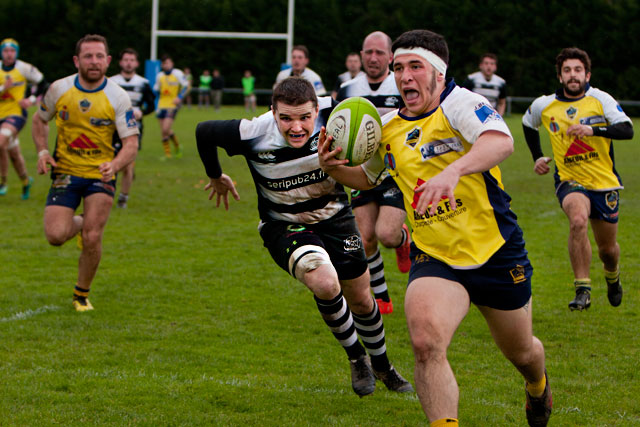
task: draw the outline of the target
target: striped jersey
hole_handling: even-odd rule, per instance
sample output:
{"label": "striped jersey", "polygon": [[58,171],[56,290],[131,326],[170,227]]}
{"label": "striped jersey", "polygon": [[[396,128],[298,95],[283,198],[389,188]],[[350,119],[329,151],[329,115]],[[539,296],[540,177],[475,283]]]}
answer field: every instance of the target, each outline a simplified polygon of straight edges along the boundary
{"label": "striped jersey", "polygon": [[304,146],[297,148],[290,147],[279,130],[272,111],[251,120],[210,121],[199,124],[196,132],[198,147],[209,176],[216,176],[212,173],[211,161],[217,162],[217,155],[203,154],[204,150],[210,152],[212,145],[224,148],[230,156],[241,155],[245,157],[257,190],[259,215],[262,222],[280,220],[295,223],[316,223],[332,217],[348,206],[348,199],[343,187],[321,169],[318,160],[318,143],[320,128],[325,125],[332,107],[332,99],[328,97],[318,98],[319,112],[312,135]]}
{"label": "striped jersey", "polygon": [[577,99],[565,98],[563,89],[559,89],[556,94],[539,97],[531,105],[523,117],[523,125],[535,129],[543,126],[549,133],[556,166],[556,180],[563,181],[574,180],[589,190],[604,191],[623,188],[621,180],[615,169],[614,152],[611,138],[599,136],[588,136],[580,137],[567,135],[567,128],[573,124],[581,124],[591,126],[605,126],[631,121],[614,98],[605,92],[589,86],[583,97]]}
{"label": "striped jersey", "polygon": [[23,111],[18,102],[25,98],[28,85],[39,84],[43,79],[43,75],[37,68],[30,64],[17,59],[15,64],[9,68],[5,67],[0,60],[0,86],[4,87],[8,76],[12,79],[12,87],[0,90],[0,119],[15,115],[19,116],[23,115]]}
{"label": "striped jersey", "polygon": [[129,96],[133,109],[142,111],[144,114],[148,114],[154,111],[155,107],[155,96],[147,79],[137,74],[128,79],[121,74],[117,74],[109,78],[125,90]]}
{"label": "striped jersey", "polygon": [[[326,95],[326,90],[323,84],[321,77],[315,72],[309,68],[305,68],[305,70],[299,76],[310,82],[313,86],[317,96],[322,96]],[[276,78],[274,86],[283,80],[289,77],[293,76],[291,67],[279,72]]]}
{"label": "striped jersey", "polygon": [[381,116],[404,105],[396,85],[394,75],[390,72],[383,81],[372,88],[371,84],[368,82],[366,74],[363,74],[342,84],[336,100],[341,101],[350,97],[359,96],[364,97],[373,103]]}
{"label": "striped jersey", "polygon": [[57,165],[53,170],[54,173],[67,174],[90,179],[101,179],[102,175],[99,170],[99,165],[115,158],[114,132],[122,139],[139,133],[130,100],[126,92],[110,79],[105,79],[101,86],[93,90],[84,89],[79,82],[77,74],[56,81],[48,89],[38,111],[41,118],[46,121],[56,118],[57,135],[54,155]]}
{"label": "striped jersey", "polygon": [[450,78],[442,95],[439,107],[421,116],[409,117],[402,115],[398,110],[383,116],[383,133],[378,154],[362,166],[371,183],[376,182],[385,168],[396,182],[403,194],[406,212],[413,229],[413,241],[425,253],[458,269],[473,269],[482,265],[506,242],[517,227],[516,216],[510,209],[510,198],[503,188],[500,169],[497,165],[485,172],[466,175],[461,177],[454,191],[457,206],[454,211],[448,198],[441,200],[434,215],[418,214],[415,209],[420,194],[414,191],[418,186],[443,171],[446,167],[466,154],[480,135],[486,131],[496,131],[512,136],[503,119],[482,96],[456,86]]}
{"label": "striped jersey", "polygon": [[467,80],[463,84],[464,87],[487,98],[493,107],[496,108],[499,99],[502,99],[506,98],[506,81],[494,73],[489,81],[484,76],[480,70],[467,76]]}

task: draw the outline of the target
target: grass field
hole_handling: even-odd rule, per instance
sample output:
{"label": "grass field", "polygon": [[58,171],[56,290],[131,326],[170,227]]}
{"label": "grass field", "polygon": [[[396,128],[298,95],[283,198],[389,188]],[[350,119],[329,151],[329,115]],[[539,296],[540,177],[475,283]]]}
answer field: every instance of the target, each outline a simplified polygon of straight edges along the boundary
{"label": "grass field", "polygon": [[[320,318],[310,292],[273,264],[256,231],[257,217],[255,189],[243,159],[222,156],[224,170],[236,181],[241,198],[226,212],[208,200],[203,189],[206,177],[195,147],[194,126],[201,120],[239,117],[245,113],[240,107],[228,107],[222,112],[181,110],[175,129],[185,147],[185,158],[163,163],[158,126],[153,116],[145,119],[145,137],[136,168],[137,176],[126,211],[114,208],[105,233],[103,258],[90,295],[95,311],[81,314],[72,311],[71,296],[77,273],[78,250],[74,240],[59,248],[49,247],[42,232],[42,214],[50,177],[37,175],[30,200],[21,202],[18,180],[11,169],[8,194],[0,199],[0,425],[291,425],[394,426],[427,424],[416,396],[389,393],[380,383],[375,395],[360,399],[351,390],[346,356]],[[607,301],[602,269],[594,249],[592,308],[586,312],[568,312],[567,303],[573,297],[572,276],[566,248],[567,222],[555,199],[551,176],[536,177],[521,131],[519,115],[507,119],[516,140],[516,153],[501,165],[506,189],[511,194],[534,266],[534,333],[545,343],[548,369],[554,396],[554,412],[550,425],[566,426],[640,425],[639,324],[640,204],[639,137],[615,144],[618,168],[626,187],[622,194],[619,240],[622,251],[622,279],[625,293],[622,305],[613,309]],[[448,355],[460,387],[460,420],[467,426],[525,426],[523,380],[498,351],[479,312],[473,307],[457,332]],[[390,358],[401,373],[413,381],[413,359],[403,312],[403,296],[407,277],[397,272],[393,251],[383,250],[395,312],[384,317]],[[35,173],[35,154],[28,125],[20,138],[30,172]]]}

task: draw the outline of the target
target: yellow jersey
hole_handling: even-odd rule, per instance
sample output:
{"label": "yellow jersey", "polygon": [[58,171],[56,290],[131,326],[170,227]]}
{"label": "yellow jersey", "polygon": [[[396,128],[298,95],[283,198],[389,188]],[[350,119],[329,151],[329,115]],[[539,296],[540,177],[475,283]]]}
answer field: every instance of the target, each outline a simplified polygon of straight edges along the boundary
{"label": "yellow jersey", "polygon": [[158,73],[155,81],[154,90],[159,94],[159,98],[157,106],[158,109],[174,109],[178,107],[173,102],[175,98],[182,98],[188,89],[189,84],[181,70],[173,68],[169,73],[162,71]]}
{"label": "yellow jersey", "polygon": [[457,86],[450,79],[438,108],[418,117],[406,117],[397,110],[384,116],[382,139],[377,155],[361,166],[372,184],[378,181],[384,169],[393,177],[403,194],[406,211],[413,230],[412,237],[417,247],[429,255],[457,269],[471,269],[480,267],[505,243],[517,227],[516,216],[510,209],[510,198],[503,188],[500,170],[497,166],[485,172],[462,176],[454,190],[457,206],[454,211],[448,198],[441,200],[434,215],[420,215],[414,210],[421,193],[414,192],[417,187],[439,173],[450,164],[464,156],[471,148],[473,143],[483,132],[493,130],[512,136],[505,122],[484,97]]}
{"label": "yellow jersey", "polygon": [[575,123],[591,126],[602,126],[611,125],[627,121],[631,122],[615,99],[605,92],[589,86],[584,96],[578,99],[565,98],[562,88],[556,94],[539,97],[531,105],[523,117],[523,125],[537,130],[541,125],[549,132],[556,169],[556,180],[563,181],[574,180],[589,190],[598,191],[606,191],[623,188],[620,178],[615,169],[612,139],[600,136],[590,136],[580,137],[567,135],[567,128]]}
{"label": "yellow jersey", "polygon": [[77,74],[56,81],[48,89],[38,111],[41,118],[46,121],[56,118],[57,135],[54,155],[57,165],[52,172],[72,175],[84,178],[101,179],[102,175],[99,171],[99,165],[112,160],[116,154],[113,143],[115,131],[123,139],[130,136],[139,134],[129,96],[119,85],[106,78],[101,86],[93,90],[81,88]]}
{"label": "yellow jersey", "polygon": [[[15,115],[21,116],[26,114],[18,103],[25,97],[28,84],[39,84],[43,79],[43,75],[37,68],[30,64],[17,59],[15,63],[12,67],[8,68],[0,61],[0,87],[3,87],[0,91],[0,119]],[[6,90],[4,87],[8,76],[12,81],[12,86]]]}

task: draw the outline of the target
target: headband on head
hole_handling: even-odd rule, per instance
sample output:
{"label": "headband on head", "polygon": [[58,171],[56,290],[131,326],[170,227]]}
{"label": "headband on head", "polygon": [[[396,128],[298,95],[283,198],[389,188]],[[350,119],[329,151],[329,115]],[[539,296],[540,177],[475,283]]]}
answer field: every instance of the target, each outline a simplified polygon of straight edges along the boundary
{"label": "headband on head", "polygon": [[398,56],[409,54],[414,54],[419,56],[423,58],[429,62],[437,71],[444,75],[446,74],[447,66],[445,62],[437,55],[431,51],[427,49],[420,47],[413,47],[411,48],[399,48],[394,51],[394,58]]}
{"label": "headband on head", "polygon": [[14,48],[16,51],[16,59],[17,59],[19,51],[19,46],[18,42],[14,39],[10,38],[6,38],[0,42],[0,58],[1,56],[2,50],[4,50],[4,48],[9,46]]}

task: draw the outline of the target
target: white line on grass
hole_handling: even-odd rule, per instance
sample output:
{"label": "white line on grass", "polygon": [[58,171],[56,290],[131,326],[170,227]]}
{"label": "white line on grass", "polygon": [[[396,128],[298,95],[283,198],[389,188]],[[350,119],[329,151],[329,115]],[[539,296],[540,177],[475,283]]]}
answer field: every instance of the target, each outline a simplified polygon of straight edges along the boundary
{"label": "white line on grass", "polygon": [[51,305],[47,305],[33,310],[29,309],[25,311],[16,313],[9,317],[0,318],[0,322],[7,322],[11,321],[24,320],[39,314],[46,313],[44,312],[59,310],[60,308],[59,306]]}

